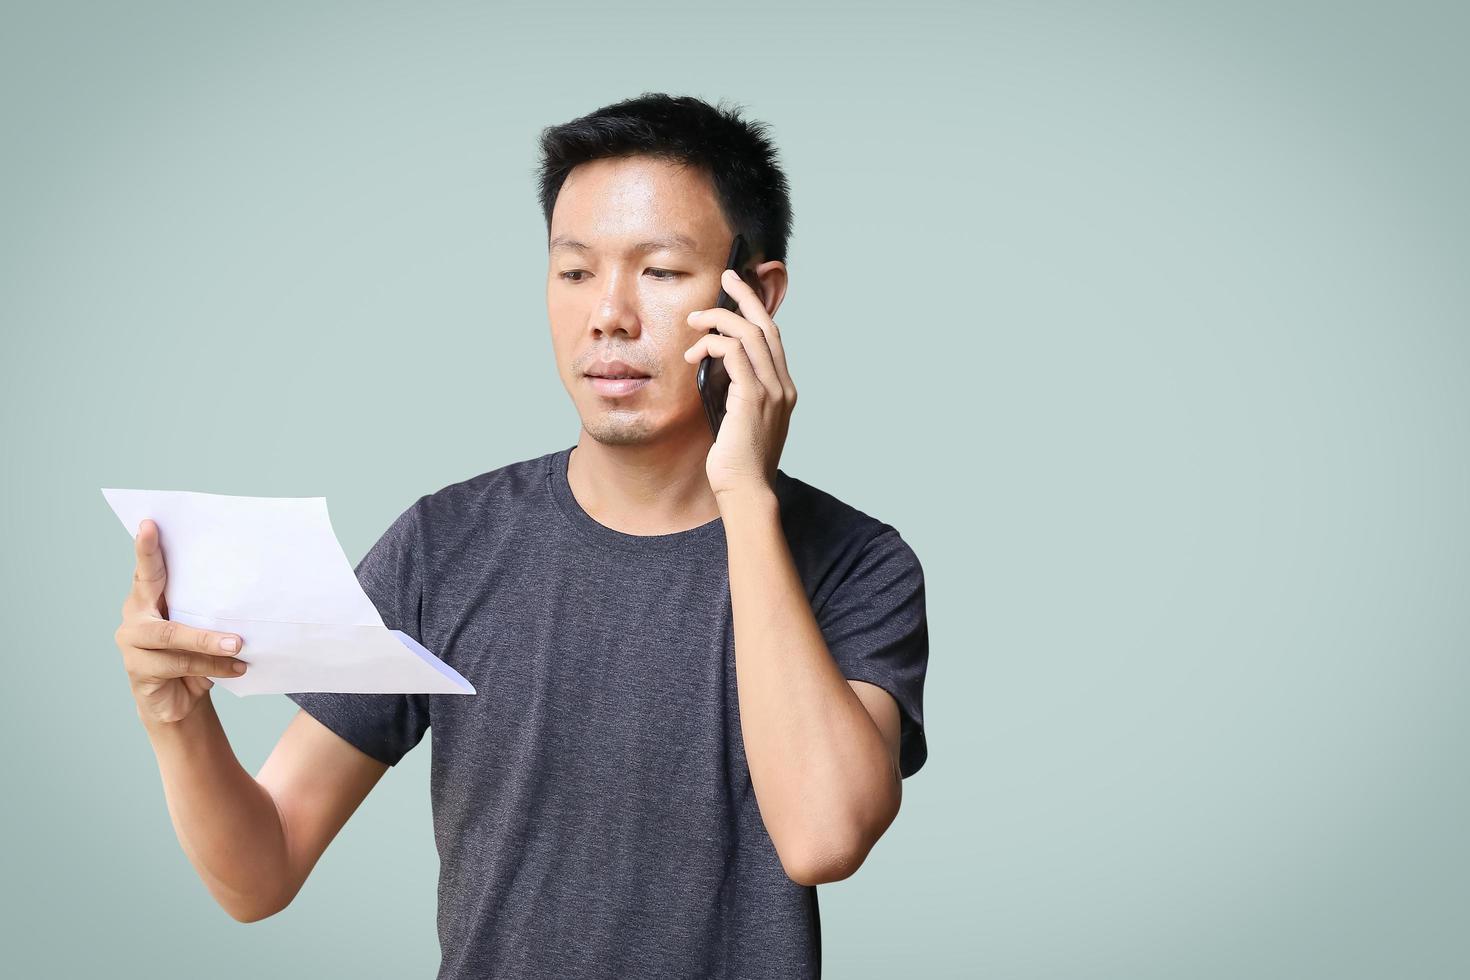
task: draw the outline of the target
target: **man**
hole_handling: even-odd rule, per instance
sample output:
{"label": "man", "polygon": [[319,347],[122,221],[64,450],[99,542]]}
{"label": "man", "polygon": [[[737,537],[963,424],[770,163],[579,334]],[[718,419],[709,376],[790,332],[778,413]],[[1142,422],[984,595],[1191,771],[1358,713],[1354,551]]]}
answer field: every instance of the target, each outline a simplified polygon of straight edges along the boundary
{"label": "man", "polygon": [[[576,445],[502,467],[423,496],[401,514],[355,569],[387,625],[416,637],[474,684],[477,695],[290,694],[302,708],[255,779],[235,759],[211,705],[208,679],[249,658],[249,636],[232,652],[219,634],[169,622],[161,601],[165,571],[155,524],[144,521],[136,543],[138,569],[118,637],[182,845],[216,899],[239,921],[257,921],[289,905],[322,852],[380,777],[433,728],[431,786],[440,875],[441,977],[816,977],[821,973],[817,884],[851,876],[899,811],[901,782],[926,760],[921,700],[928,651],[922,568],[898,531],[777,468],[796,394],[774,315],[787,289],[788,187],[762,125],[694,99],[646,93],[542,133],[541,199],[548,226],[547,306],[558,370],[583,422]],[[703,356],[721,359],[732,379],[718,439],[713,439],[694,378]],[[753,244],[745,277],[721,273],[736,232]],[[723,283],[740,312],[711,309]]]}

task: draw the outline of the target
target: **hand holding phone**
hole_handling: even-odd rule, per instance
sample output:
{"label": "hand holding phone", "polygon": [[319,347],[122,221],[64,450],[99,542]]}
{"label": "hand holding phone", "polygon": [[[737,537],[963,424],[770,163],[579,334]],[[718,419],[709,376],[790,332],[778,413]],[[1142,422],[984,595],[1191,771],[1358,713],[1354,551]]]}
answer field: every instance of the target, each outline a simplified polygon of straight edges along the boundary
{"label": "hand holding phone", "polygon": [[[711,429],[716,439],[726,410],[726,403],[730,378],[721,358],[706,355],[701,361],[696,377],[696,381]],[[744,278],[743,268],[751,256],[743,234],[735,234],[725,269],[733,269]],[[728,295],[722,284],[716,306],[734,312],[740,311],[738,301]],[[717,329],[711,328],[709,332],[713,334],[719,333]]]}

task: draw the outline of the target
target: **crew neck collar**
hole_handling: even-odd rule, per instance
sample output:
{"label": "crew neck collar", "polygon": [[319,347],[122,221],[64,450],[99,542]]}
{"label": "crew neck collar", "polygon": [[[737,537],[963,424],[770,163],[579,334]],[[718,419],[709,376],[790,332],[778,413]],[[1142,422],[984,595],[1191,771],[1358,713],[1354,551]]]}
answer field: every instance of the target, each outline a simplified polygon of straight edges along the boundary
{"label": "crew neck collar", "polygon": [[547,455],[547,486],[558,508],[577,532],[597,546],[639,553],[686,551],[724,539],[723,517],[719,517],[693,528],[668,534],[650,535],[629,534],[603,525],[584,510],[571,491],[568,476],[568,462],[575,445]]}

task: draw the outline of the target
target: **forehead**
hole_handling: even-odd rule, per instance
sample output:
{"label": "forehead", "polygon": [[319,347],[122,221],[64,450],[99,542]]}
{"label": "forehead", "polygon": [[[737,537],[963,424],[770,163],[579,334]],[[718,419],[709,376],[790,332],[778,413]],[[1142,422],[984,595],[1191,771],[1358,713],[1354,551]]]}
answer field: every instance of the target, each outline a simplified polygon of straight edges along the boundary
{"label": "forehead", "polygon": [[727,247],[732,232],[719,205],[711,180],[701,169],[653,157],[639,156],[596,160],[576,166],[567,176],[554,205],[551,224],[551,237],[575,239],[597,248],[620,248],[639,241],[684,234],[696,243],[696,250],[716,252]]}

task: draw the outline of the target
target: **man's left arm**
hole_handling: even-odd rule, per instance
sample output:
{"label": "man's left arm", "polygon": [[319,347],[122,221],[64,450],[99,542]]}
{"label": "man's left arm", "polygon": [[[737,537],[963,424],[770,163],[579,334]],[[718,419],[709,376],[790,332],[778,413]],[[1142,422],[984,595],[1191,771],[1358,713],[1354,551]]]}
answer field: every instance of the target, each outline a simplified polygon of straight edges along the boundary
{"label": "man's left arm", "polygon": [[[775,486],[777,466],[798,394],[787,365],[779,328],[771,317],[785,291],[785,262],[771,259],[754,267],[761,293],[734,271],[723,272],[722,284],[740,312],[719,308],[693,311],[686,318],[699,337],[683,356],[692,364],[704,356],[721,358],[730,378],[725,415],[705,465],[725,525],[734,626],[738,697],[743,743],[759,811],[787,875],[803,885],[839,880],[851,876],[898,813],[905,765],[911,773],[924,761],[922,730],[914,727],[907,759],[903,751],[899,705],[885,688],[859,680],[848,681],[827,643],[800,578],[784,533]],[[884,603],[865,602],[863,591],[852,591],[828,619],[844,662],[864,661],[863,672],[893,682],[916,726],[920,723],[917,697],[927,650],[922,618],[922,586],[917,567],[881,564],[878,571],[859,576],[862,588],[890,585]],[[893,600],[907,603],[895,637],[885,617]]]}
{"label": "man's left arm", "polygon": [[740,718],[746,757],[760,812],[788,877],[809,886],[844,879],[854,872],[897,815],[901,798],[898,706],[888,691],[867,682],[846,679],[829,651],[796,568],[781,524],[778,500],[772,491],[721,497],[721,513],[726,527]]}

